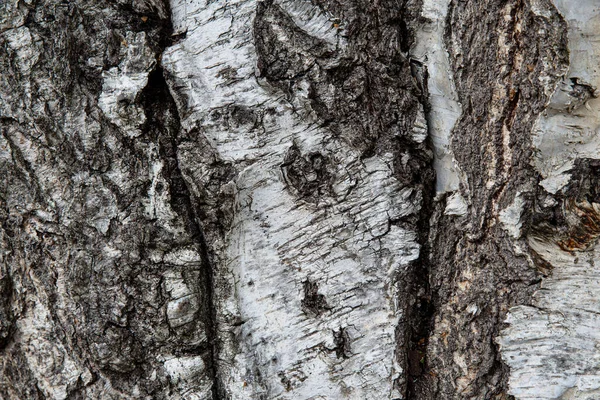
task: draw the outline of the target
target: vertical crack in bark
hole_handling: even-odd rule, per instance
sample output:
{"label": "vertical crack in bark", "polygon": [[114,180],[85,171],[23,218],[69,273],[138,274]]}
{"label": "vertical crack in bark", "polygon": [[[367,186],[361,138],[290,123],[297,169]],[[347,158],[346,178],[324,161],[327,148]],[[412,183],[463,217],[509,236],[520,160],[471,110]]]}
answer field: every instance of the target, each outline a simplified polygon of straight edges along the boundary
{"label": "vertical crack in bark", "polygon": [[[405,331],[407,347],[406,356],[406,400],[420,399],[420,394],[423,390],[423,376],[428,373],[426,348],[432,328],[435,311],[429,280],[431,271],[429,234],[430,230],[431,216],[434,211],[435,181],[435,176],[432,159],[428,166],[430,172],[424,170],[419,183],[422,189],[423,198],[422,205],[416,227],[421,248],[419,258],[411,266],[410,282],[408,284],[410,296],[408,300]],[[411,59],[411,74],[418,83],[420,90],[419,101],[423,107],[425,115],[429,114],[431,106],[428,100],[428,76],[427,67],[418,61]],[[428,148],[434,148],[431,137],[431,129],[428,125],[426,143]],[[408,52],[409,60],[412,56]]]}
{"label": "vertical crack in bark", "polygon": [[[184,225],[191,237],[197,250],[201,257],[201,280],[198,284],[198,288],[202,294],[203,300],[197,318],[202,318],[206,326],[207,348],[200,348],[200,352],[206,353],[204,359],[206,366],[207,374],[212,381],[212,400],[218,400],[223,398],[223,391],[216,370],[217,347],[218,343],[216,329],[216,310],[213,299],[213,273],[207,245],[196,208],[186,182],[180,169],[178,158],[178,148],[180,141],[181,123],[177,107],[168,87],[163,68],[159,64],[149,75],[147,85],[141,95],[146,117],[145,129],[149,132],[151,137],[158,145],[160,157],[164,163],[165,180],[168,181],[172,208],[184,221]],[[163,52],[166,47],[172,44],[173,39],[169,16],[169,24],[164,25],[160,42],[159,55]]]}

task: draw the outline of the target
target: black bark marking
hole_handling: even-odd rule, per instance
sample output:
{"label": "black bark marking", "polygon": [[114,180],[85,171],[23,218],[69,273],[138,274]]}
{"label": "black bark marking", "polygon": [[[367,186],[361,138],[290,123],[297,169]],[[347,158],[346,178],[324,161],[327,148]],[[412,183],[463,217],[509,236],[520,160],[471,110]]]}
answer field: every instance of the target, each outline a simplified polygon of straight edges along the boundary
{"label": "black bark marking", "polygon": [[335,1],[317,1],[318,6],[345,23],[352,56],[332,50],[332,46],[297,27],[290,16],[280,7],[270,2],[259,2],[254,27],[254,34],[260,74],[272,85],[283,91],[291,100],[299,83],[308,83],[312,107],[322,123],[337,134],[347,137],[366,157],[387,152],[395,147],[394,138],[398,136],[408,136],[413,128],[418,109],[419,88],[410,71],[410,64],[405,52],[413,41],[409,20],[415,17],[419,6],[409,1],[376,3],[361,1],[341,4]]}
{"label": "black bark marking", "polygon": [[571,112],[587,102],[589,99],[598,97],[597,89],[590,85],[584,82],[578,78],[570,78],[571,84],[571,90],[568,94],[574,99],[572,103],[568,106],[568,111]]}
{"label": "black bark marking", "polygon": [[341,326],[338,331],[333,331],[334,341],[334,350],[338,359],[347,359],[352,355],[350,345],[351,340],[346,328]]}
{"label": "black bark marking", "polygon": [[301,385],[307,378],[307,377],[302,371],[298,370],[290,370],[288,371],[279,371],[278,375],[282,384],[284,388],[288,392]]}
{"label": "black bark marking", "polygon": [[317,282],[312,282],[308,279],[303,282],[304,297],[301,302],[302,308],[305,313],[311,316],[318,316],[330,309],[327,303],[324,295],[318,293],[318,286]]}
{"label": "black bark marking", "polygon": [[4,348],[9,341],[14,331],[14,316],[11,307],[12,297],[12,281],[6,270],[2,267],[0,267],[0,351]]}

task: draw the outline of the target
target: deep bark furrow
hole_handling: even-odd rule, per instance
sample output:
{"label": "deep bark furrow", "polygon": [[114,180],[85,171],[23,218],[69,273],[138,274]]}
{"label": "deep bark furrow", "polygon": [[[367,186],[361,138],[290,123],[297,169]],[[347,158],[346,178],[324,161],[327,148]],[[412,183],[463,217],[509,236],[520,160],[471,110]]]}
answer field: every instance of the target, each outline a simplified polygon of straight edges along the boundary
{"label": "deep bark furrow", "polygon": [[[166,166],[166,180],[170,190],[171,206],[181,217],[185,221],[185,225],[195,243],[201,259],[201,272],[198,286],[204,294],[202,305],[202,313],[200,317],[206,324],[207,343],[209,357],[206,358],[206,371],[212,382],[212,400],[221,400],[222,389],[216,370],[218,351],[218,338],[216,328],[216,310],[213,300],[213,269],[210,261],[209,252],[201,225],[200,218],[197,212],[189,189],[180,169],[178,157],[179,136],[181,129],[178,111],[167,84],[163,69],[159,66],[150,73],[147,85],[142,93],[143,103],[151,136],[153,136],[159,145],[159,153]],[[172,28],[168,28],[159,43],[171,43]],[[165,49],[158,48],[159,54]]]}
{"label": "deep bark furrow", "polygon": [[[407,376],[406,395],[406,400],[415,400],[421,398],[422,394],[421,383],[428,372],[427,345],[433,325],[433,318],[436,312],[430,285],[430,276],[432,267],[430,263],[431,248],[429,243],[431,223],[431,216],[434,210],[436,184],[434,170],[434,159],[426,166],[430,171],[430,175],[423,180],[422,185],[423,201],[416,227],[421,247],[419,257],[411,266],[410,272],[405,279],[409,288],[408,292],[405,328],[405,372]],[[419,83],[420,91],[419,100],[426,116],[431,115],[432,105],[429,100],[428,83],[429,76],[427,66],[416,60],[412,60],[413,55],[409,51],[407,55],[411,60],[411,73],[414,79]],[[430,149],[436,148],[431,138],[431,128],[428,123],[427,130],[428,137],[425,141]],[[421,27],[416,21],[411,21],[414,30]],[[415,40],[411,35],[411,43]]]}

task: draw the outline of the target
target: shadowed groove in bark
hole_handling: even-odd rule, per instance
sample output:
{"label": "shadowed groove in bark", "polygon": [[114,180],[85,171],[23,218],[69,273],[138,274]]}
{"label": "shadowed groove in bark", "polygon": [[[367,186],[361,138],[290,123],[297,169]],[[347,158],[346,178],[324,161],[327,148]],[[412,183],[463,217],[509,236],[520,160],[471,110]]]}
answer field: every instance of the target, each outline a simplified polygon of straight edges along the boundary
{"label": "shadowed groove in bark", "polygon": [[[201,280],[198,284],[203,300],[197,318],[202,318],[206,325],[207,345],[194,350],[194,352],[202,354],[207,369],[207,373],[212,381],[212,400],[218,400],[223,398],[223,392],[216,369],[217,348],[218,344],[216,329],[216,308],[213,303],[213,273],[206,242],[199,217],[186,182],[180,169],[177,154],[180,141],[179,135],[181,128],[180,117],[174,100],[171,94],[165,78],[165,72],[159,64],[149,75],[148,83],[141,94],[142,102],[147,118],[144,128],[158,145],[160,156],[165,165],[165,179],[169,184],[169,188],[172,208],[184,221],[186,230],[190,233],[195,246],[201,257]],[[170,17],[167,24],[163,24],[159,45],[158,54],[162,54],[163,50],[177,39],[172,36],[172,29]]]}
{"label": "shadowed groove in bark", "polygon": [[[406,389],[406,400],[412,400],[421,398],[419,388],[422,383],[422,377],[428,373],[426,348],[432,329],[436,311],[429,282],[431,269],[430,260],[430,248],[429,235],[431,226],[431,216],[434,211],[435,183],[435,173],[433,169],[433,158],[427,163],[430,173],[424,172],[421,176],[420,183],[423,195],[422,206],[417,223],[417,231],[421,248],[419,257],[411,266],[410,282],[407,283],[410,288],[411,297],[407,305],[407,311],[405,331],[406,355],[405,359]],[[411,74],[418,83],[420,90],[419,100],[423,106],[424,112],[428,116],[431,106],[428,101],[428,78],[427,67],[414,60],[411,60]],[[427,148],[433,148],[429,126],[426,142]]]}

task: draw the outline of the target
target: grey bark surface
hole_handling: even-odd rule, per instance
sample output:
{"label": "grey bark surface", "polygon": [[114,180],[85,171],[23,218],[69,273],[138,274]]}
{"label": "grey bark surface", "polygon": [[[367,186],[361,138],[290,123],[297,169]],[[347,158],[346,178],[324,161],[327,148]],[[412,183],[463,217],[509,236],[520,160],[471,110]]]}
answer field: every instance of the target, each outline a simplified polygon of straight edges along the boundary
{"label": "grey bark surface", "polygon": [[25,0],[0,2],[0,399],[595,399],[600,391],[600,326],[596,239],[600,234],[600,202],[598,194],[600,50],[595,50],[600,9],[593,0],[572,4],[565,0],[231,0]]}

